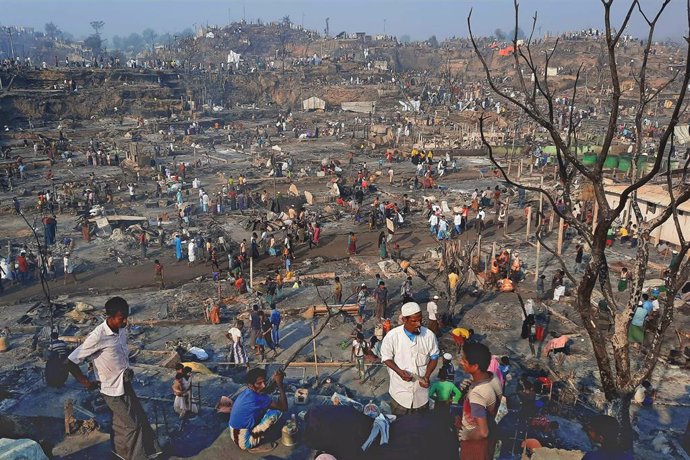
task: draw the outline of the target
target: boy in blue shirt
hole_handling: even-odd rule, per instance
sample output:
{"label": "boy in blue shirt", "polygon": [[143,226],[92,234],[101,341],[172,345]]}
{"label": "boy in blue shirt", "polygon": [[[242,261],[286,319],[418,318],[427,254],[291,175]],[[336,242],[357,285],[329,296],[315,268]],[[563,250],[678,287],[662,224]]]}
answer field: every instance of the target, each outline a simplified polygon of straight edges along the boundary
{"label": "boy in blue shirt", "polygon": [[288,408],[287,398],[283,383],[284,374],[278,370],[272,377],[279,391],[279,399],[275,402],[266,392],[267,388],[266,381],[266,370],[259,368],[253,368],[246,373],[245,380],[247,387],[235,400],[231,411],[228,425],[233,442],[242,450],[249,450],[253,452],[264,452],[272,450],[276,446],[275,442],[270,445],[259,447],[267,430],[276,423]]}

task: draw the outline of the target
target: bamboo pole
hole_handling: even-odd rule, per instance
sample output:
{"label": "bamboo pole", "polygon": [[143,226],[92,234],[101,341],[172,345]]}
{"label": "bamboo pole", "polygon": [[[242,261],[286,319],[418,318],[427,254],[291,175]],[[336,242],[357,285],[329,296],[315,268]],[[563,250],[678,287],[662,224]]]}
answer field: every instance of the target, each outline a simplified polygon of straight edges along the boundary
{"label": "bamboo pole", "polygon": [[564,233],[564,219],[560,217],[559,222],[558,234],[557,245],[557,254],[560,255],[562,254],[562,250]]}
{"label": "bamboo pole", "polygon": [[[535,267],[535,283],[538,279],[539,275],[539,264],[540,260],[541,244],[539,239],[537,238],[536,256]],[[543,193],[540,192],[539,201],[539,213],[538,218],[540,221],[537,225],[538,227],[541,225],[541,221],[542,216],[543,212]],[[540,189],[543,189],[543,184],[544,180],[543,175],[540,179]]]}
{"label": "bamboo pole", "polygon": [[523,159],[520,159],[518,169],[518,179],[522,177],[521,176],[523,171]]}
{"label": "bamboo pole", "polygon": [[253,257],[250,257],[250,287],[253,291]]}
{"label": "bamboo pole", "polygon": [[[509,207],[510,201],[509,197],[506,201],[505,211],[504,224],[504,236],[507,236],[508,234],[509,212]],[[499,212],[500,214],[500,209]]]}
{"label": "bamboo pole", "polygon": [[532,207],[530,204],[527,208],[527,213],[526,220],[527,218],[526,227],[526,239],[530,239],[529,238],[531,227],[532,211]]}
{"label": "bamboo pole", "polygon": [[[312,341],[313,345],[314,361],[315,373],[317,386],[319,382],[319,378],[318,361],[316,347],[316,341],[314,337]],[[312,336],[315,336],[315,328],[313,323],[312,321],[311,326]]]}
{"label": "bamboo pole", "polygon": [[477,250],[477,254],[478,270],[481,263],[481,246],[482,238],[481,233],[478,237]]}
{"label": "bamboo pole", "polygon": [[595,196],[593,213],[592,226],[592,231],[593,233],[596,229],[598,218],[599,208],[598,203]]}

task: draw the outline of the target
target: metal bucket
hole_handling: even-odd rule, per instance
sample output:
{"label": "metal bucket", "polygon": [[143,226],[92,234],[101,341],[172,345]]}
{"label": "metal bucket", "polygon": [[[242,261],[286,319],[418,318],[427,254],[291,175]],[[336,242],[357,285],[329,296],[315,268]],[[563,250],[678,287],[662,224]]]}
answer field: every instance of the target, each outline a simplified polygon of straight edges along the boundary
{"label": "metal bucket", "polygon": [[295,440],[295,436],[297,432],[297,427],[291,423],[287,423],[282,429],[281,443],[285,446],[293,446],[296,444]]}

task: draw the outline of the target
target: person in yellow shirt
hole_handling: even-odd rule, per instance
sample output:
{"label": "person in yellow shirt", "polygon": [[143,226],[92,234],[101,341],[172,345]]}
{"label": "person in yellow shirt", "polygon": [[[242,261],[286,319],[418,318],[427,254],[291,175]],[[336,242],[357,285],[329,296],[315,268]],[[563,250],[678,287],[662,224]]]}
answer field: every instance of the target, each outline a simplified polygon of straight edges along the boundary
{"label": "person in yellow shirt", "polygon": [[621,227],[619,230],[619,234],[620,240],[622,243],[626,243],[629,239],[629,232],[627,228],[625,227]]}
{"label": "person in yellow shirt", "polygon": [[456,297],[457,289],[459,281],[459,275],[454,271],[456,270],[452,270],[448,275],[448,279],[451,299],[450,300],[450,306],[455,305],[456,301]]}

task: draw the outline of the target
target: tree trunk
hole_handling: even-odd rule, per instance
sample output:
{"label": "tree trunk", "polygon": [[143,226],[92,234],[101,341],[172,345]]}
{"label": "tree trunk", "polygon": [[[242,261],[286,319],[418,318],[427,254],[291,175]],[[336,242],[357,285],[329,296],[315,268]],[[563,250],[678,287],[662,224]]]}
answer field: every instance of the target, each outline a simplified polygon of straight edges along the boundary
{"label": "tree trunk", "polygon": [[609,400],[606,412],[609,415],[613,417],[619,422],[621,430],[620,441],[621,447],[632,452],[633,442],[633,433],[630,418],[630,407],[633,393],[624,393],[616,395],[617,397]]}

